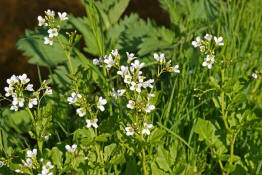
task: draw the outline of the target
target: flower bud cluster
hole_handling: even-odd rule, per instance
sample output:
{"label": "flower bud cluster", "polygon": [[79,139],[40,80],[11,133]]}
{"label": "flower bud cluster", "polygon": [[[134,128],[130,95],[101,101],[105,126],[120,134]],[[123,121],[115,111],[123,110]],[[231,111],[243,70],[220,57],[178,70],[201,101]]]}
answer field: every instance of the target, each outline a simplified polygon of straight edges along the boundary
{"label": "flower bud cluster", "polygon": [[53,44],[54,38],[58,36],[60,30],[60,26],[61,22],[68,20],[67,14],[66,12],[60,13],[62,12],[58,12],[59,19],[59,23],[56,22],[55,17],[55,12],[53,10],[47,9],[49,10],[45,11],[45,15],[43,18],[42,16],[38,16],[38,26],[47,26],[49,28],[48,31],[48,37],[44,37],[44,44],[54,45]]}
{"label": "flower bud cluster", "polygon": [[32,108],[39,103],[39,92],[44,89],[46,91],[42,94],[44,95],[48,95],[52,94],[52,89],[45,84],[45,82],[44,82],[42,87],[37,91],[35,92],[33,88],[33,84],[29,84],[30,80],[27,76],[26,74],[25,74],[17,76],[13,75],[8,79],[7,80],[8,86],[4,88],[5,92],[6,90],[5,97],[11,97],[13,98],[12,103],[10,110],[18,111],[19,109],[25,106],[27,106],[30,108]]}
{"label": "flower bud cluster", "polygon": [[207,69],[211,69],[213,64],[215,63],[215,49],[220,46],[224,46],[223,39],[223,37],[218,37],[214,36],[214,37],[210,34],[206,34],[203,41],[199,36],[197,36],[195,41],[192,41],[192,45],[196,48],[199,47],[201,53],[202,52],[206,57],[204,59],[204,63],[203,61],[202,66],[207,67],[209,68]]}

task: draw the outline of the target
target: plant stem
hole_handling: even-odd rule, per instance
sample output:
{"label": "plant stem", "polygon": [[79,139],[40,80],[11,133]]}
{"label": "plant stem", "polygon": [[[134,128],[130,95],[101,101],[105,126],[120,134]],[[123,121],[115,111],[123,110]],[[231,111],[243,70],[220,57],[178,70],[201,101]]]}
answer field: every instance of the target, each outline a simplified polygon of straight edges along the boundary
{"label": "plant stem", "polygon": [[28,106],[26,109],[28,113],[31,118],[33,125],[33,126],[35,130],[36,137],[38,148],[41,154],[42,154],[42,146],[43,144],[40,137],[38,136],[40,135],[38,130],[36,124],[34,117],[30,109],[29,108]]}
{"label": "plant stem", "polygon": [[67,51],[65,47],[61,41],[61,40],[58,36],[57,39],[61,47],[62,47],[65,54],[66,55],[69,66],[70,72],[72,74],[74,74],[74,72],[71,60],[71,55],[70,51]]}
{"label": "plant stem", "polygon": [[142,163],[144,175],[148,175],[146,167],[145,153],[144,147],[142,147]]}

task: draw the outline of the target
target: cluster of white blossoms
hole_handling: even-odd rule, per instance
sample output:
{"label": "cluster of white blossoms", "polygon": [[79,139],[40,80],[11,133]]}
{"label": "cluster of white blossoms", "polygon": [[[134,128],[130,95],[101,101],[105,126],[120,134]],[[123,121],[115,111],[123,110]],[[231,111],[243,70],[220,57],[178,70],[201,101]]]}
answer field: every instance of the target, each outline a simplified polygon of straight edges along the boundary
{"label": "cluster of white blossoms", "polygon": [[[23,173],[27,171],[26,169],[38,169],[40,166],[38,161],[37,160],[37,149],[33,149],[32,151],[30,150],[29,149],[26,153],[26,160],[22,160],[23,165],[19,164],[20,168],[14,171],[17,173]],[[40,174],[37,175],[53,175],[53,172],[50,172],[54,167],[55,166],[50,163],[52,162],[48,162],[42,166],[42,169]],[[40,161],[41,162],[45,161],[41,158]]]}
{"label": "cluster of white blossoms", "polygon": [[62,12],[58,12],[59,20],[59,24],[56,24],[55,21],[55,12],[49,9],[46,12],[45,10],[45,15],[43,18],[42,16],[38,16],[38,26],[47,26],[49,28],[48,31],[48,37],[44,37],[44,44],[54,45],[53,44],[54,38],[58,36],[60,28],[60,25],[62,21],[64,21],[68,20],[67,14],[66,12],[60,13]]}
{"label": "cluster of white blossoms", "polygon": [[[214,53],[215,48],[220,46],[224,46],[223,39],[223,37],[218,37],[214,36],[214,37],[210,34],[206,34],[203,41],[199,36],[197,36],[195,41],[192,41],[192,45],[196,48],[199,47],[200,51],[200,52],[204,53],[206,57],[204,59],[204,63],[203,61],[202,66],[207,67],[209,68],[207,69],[211,69],[213,64],[215,63],[215,51]],[[214,39],[214,44],[212,44],[212,39]]]}
{"label": "cluster of white blossoms", "polygon": [[54,173],[49,171],[52,170],[54,167],[55,166],[50,163],[52,162],[48,162],[42,166],[42,170],[40,174],[37,175],[54,175],[52,174]]}
{"label": "cluster of white blossoms", "polygon": [[171,72],[180,73],[179,66],[180,65],[171,66],[171,60],[167,61],[169,62],[166,61],[164,53],[159,54],[155,53],[154,52],[154,56],[153,54],[155,60],[156,60],[161,67],[160,71],[165,72],[163,71]]}
{"label": "cluster of white blossoms", "polygon": [[[88,110],[89,114],[92,110],[92,106],[90,106],[87,102],[86,97],[85,99],[82,95],[75,92],[72,92],[71,97],[68,97],[67,100],[70,103],[68,104],[72,104],[78,107],[76,110],[76,112],[79,116],[80,117],[84,117],[87,113]],[[103,112],[105,109],[104,105],[108,104],[107,103],[107,100],[102,97],[99,97],[97,102],[96,103],[96,108],[101,111]],[[92,126],[96,128],[99,126],[97,125],[98,119],[88,119],[86,120],[87,126],[86,124],[87,128],[88,128]]]}
{"label": "cluster of white blossoms", "polygon": [[[131,136],[135,134],[136,131],[139,135],[140,133],[139,129],[136,124],[135,122],[132,127],[132,125],[127,125],[129,126],[125,127],[126,133],[127,136]],[[145,134],[150,135],[150,130],[148,130],[154,126],[151,124],[143,123],[142,134]]]}
{"label": "cluster of white blossoms", "polygon": [[77,148],[77,145],[75,144],[71,145],[73,146],[67,145],[65,147],[67,151],[72,153],[73,151],[74,153]]}
{"label": "cluster of white blossoms", "polygon": [[[156,108],[155,107],[150,100],[155,96],[152,92],[154,86],[155,80],[153,79],[147,79],[143,74],[142,69],[145,65],[145,63],[139,61],[136,56],[132,53],[126,52],[127,60],[127,65],[120,65],[120,56],[117,49],[116,50],[112,50],[110,54],[104,56],[97,59],[97,58],[93,60],[93,64],[106,68],[107,71],[110,71],[111,67],[117,69],[117,73],[121,78],[125,87],[117,90],[112,89],[111,95],[116,99],[122,96],[127,96],[127,102],[126,107],[130,110],[137,111],[141,115],[146,115]],[[180,73],[179,65],[171,66],[171,60],[167,61],[163,53],[159,54],[159,56],[156,52],[153,56],[158,63],[158,72],[157,76],[159,77],[162,73],[167,72],[171,72]],[[137,130],[137,133],[142,132],[142,134],[146,134],[149,135],[150,133],[149,129],[154,125],[145,123],[145,118],[143,121],[136,124],[130,125],[125,128],[127,135],[133,135]],[[93,121],[88,121],[88,125],[91,126],[96,127],[96,120],[91,120]],[[147,90],[149,87],[149,91]]]}
{"label": "cluster of white blossoms", "polygon": [[[38,104],[38,100],[37,95],[31,94],[30,93],[30,92],[34,92],[33,86],[34,85],[29,83],[30,81],[26,74],[25,74],[17,76],[13,75],[8,79],[7,80],[8,86],[4,88],[5,92],[6,90],[5,97],[11,97],[13,98],[12,103],[12,107],[11,105],[10,110],[18,111],[19,109],[27,105],[29,108],[33,108],[34,106]],[[45,91],[43,95],[48,95],[52,94],[52,90],[50,87],[46,86],[45,85],[43,89],[45,90]]]}

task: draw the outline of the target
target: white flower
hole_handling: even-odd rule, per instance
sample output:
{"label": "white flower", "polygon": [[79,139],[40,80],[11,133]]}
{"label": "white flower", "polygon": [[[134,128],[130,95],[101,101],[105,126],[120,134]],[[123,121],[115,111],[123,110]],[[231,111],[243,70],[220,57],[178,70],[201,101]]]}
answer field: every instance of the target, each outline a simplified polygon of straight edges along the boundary
{"label": "white flower", "polygon": [[86,120],[87,124],[87,128],[90,128],[92,126],[96,128],[98,128],[97,121],[98,123],[98,119],[92,119],[90,120],[88,119]]}
{"label": "white flower", "polygon": [[129,73],[128,67],[127,66],[123,66],[122,64],[121,69],[121,71],[117,71],[117,74],[122,76],[123,77],[127,74]]}
{"label": "white flower", "polygon": [[65,147],[68,152],[74,152],[76,150],[77,146],[76,144],[71,145],[73,146],[67,145]]}
{"label": "white flower", "polygon": [[29,77],[28,79],[26,74],[24,74],[19,76],[18,77],[22,84],[25,84],[29,82],[30,81]]}
{"label": "white flower", "polygon": [[223,37],[218,37],[218,39],[215,35],[214,39],[215,41],[217,46],[223,46],[225,44],[221,41],[223,41]]}
{"label": "white flower", "polygon": [[33,86],[33,84],[28,84],[26,88],[26,90],[30,91],[34,91]]}
{"label": "white flower", "polygon": [[113,56],[114,54],[115,58],[118,54],[119,56],[118,51],[116,48],[115,50],[112,50],[111,52]]}
{"label": "white flower", "polygon": [[47,44],[45,45],[50,44],[48,45],[53,45],[53,39],[54,38],[44,37],[44,44]]}
{"label": "white flower", "polygon": [[99,101],[97,103],[98,110],[99,108],[102,112],[103,111],[105,110],[104,106],[107,102],[107,100],[102,98],[103,97],[99,97]]}
{"label": "white flower", "polygon": [[27,157],[26,162],[24,162],[24,166],[29,167],[33,166],[32,165],[32,161],[29,157],[28,159]]}
{"label": "white flower", "polygon": [[76,111],[79,116],[82,117],[85,115],[86,115],[86,109],[84,108],[78,108]]}
{"label": "white flower", "polygon": [[154,126],[151,124],[144,123],[144,127],[142,131],[142,134],[146,134],[145,133],[148,135],[150,135],[150,130],[148,130]]}
{"label": "white flower", "polygon": [[144,65],[144,63],[142,63],[140,64],[139,60],[135,60],[133,64],[132,62],[131,65],[136,69],[141,69]]}
{"label": "white flower", "polygon": [[112,60],[112,56],[110,53],[108,57],[106,54],[104,61],[104,63],[108,64],[104,67],[108,68],[111,68],[114,64],[115,63],[113,59]]}
{"label": "white flower", "polygon": [[204,38],[209,41],[212,39],[212,35],[210,34],[206,34]]}
{"label": "white flower", "polygon": [[10,110],[18,111],[18,106],[14,105],[13,104],[10,108]]}
{"label": "white flower", "polygon": [[209,68],[207,69],[211,69],[212,68],[212,64],[213,65],[215,60],[214,59],[214,55],[207,55],[207,56],[204,61],[202,65],[205,67],[206,66]]}
{"label": "white flower", "polygon": [[100,63],[98,59],[93,59],[93,63],[94,65],[98,65]]}
{"label": "white flower", "polygon": [[61,21],[63,21],[68,20],[67,13],[65,12],[62,13],[58,12],[59,17]]}
{"label": "white flower", "polygon": [[33,149],[32,151],[30,150],[27,151],[27,158],[33,158],[37,156],[37,149]]}
{"label": "white flower", "polygon": [[154,83],[154,79],[150,79],[142,83],[143,88],[148,88],[146,87],[153,88],[152,82],[153,83]]}
{"label": "white flower", "polygon": [[124,81],[126,84],[130,84],[132,79],[132,76],[128,75],[125,75],[125,77]]}
{"label": "white flower", "polygon": [[253,73],[252,76],[254,79],[257,79],[258,77],[256,73]]}
{"label": "white flower", "polygon": [[43,175],[43,171],[47,173],[50,172],[48,171],[54,168],[54,166],[50,163],[52,162],[48,162],[44,165],[43,165],[42,169],[42,173]]}
{"label": "white flower", "polygon": [[34,106],[32,105],[37,105],[38,101],[37,103],[37,98],[32,98],[34,99],[29,99],[28,107],[31,108]]}
{"label": "white flower", "polygon": [[19,105],[17,106],[22,107],[24,106],[24,98],[16,97],[14,97],[13,100],[12,104],[15,106]]}
{"label": "white flower", "polygon": [[122,96],[125,92],[127,90],[123,89],[119,89],[118,91],[117,89],[118,96]]}
{"label": "white flower", "polygon": [[138,57],[134,57],[136,56],[132,53],[129,54],[127,51],[126,53],[128,60],[127,62],[129,63],[133,60],[137,58]]}
{"label": "white flower", "polygon": [[159,55],[155,53],[154,54],[154,59],[161,63],[161,64],[164,63],[165,59],[165,57],[164,53],[162,53]]}
{"label": "white flower", "polygon": [[10,79],[7,79],[7,83],[11,86],[15,85],[19,80],[17,76],[13,75],[12,75]]}
{"label": "white flower", "polygon": [[144,76],[138,76],[138,80],[140,83],[144,83],[143,82],[145,78]]}
{"label": "white flower", "polygon": [[18,169],[15,170],[16,173],[20,173],[21,171]]}
{"label": "white flower", "polygon": [[196,41],[192,41],[192,44],[195,48],[200,46],[202,41],[200,37],[198,37],[197,36]]}
{"label": "white flower", "polygon": [[205,52],[205,46],[200,46],[200,50],[201,52]]}
{"label": "white flower", "polygon": [[3,161],[0,161],[0,168],[4,166],[5,165]]}
{"label": "white flower", "polygon": [[44,138],[46,141],[50,139],[48,138],[52,135],[51,134],[47,134],[49,135],[44,136]]}
{"label": "white flower", "polygon": [[52,28],[54,29],[49,29],[48,31],[50,39],[51,38],[55,36],[58,36],[58,32],[57,28]]}
{"label": "white flower", "polygon": [[42,16],[38,16],[38,23],[39,21],[38,26],[42,26],[45,25],[45,20]]}
{"label": "white flower", "polygon": [[153,105],[147,104],[144,109],[146,113],[148,113],[155,109],[155,106]]}
{"label": "white flower", "polygon": [[138,83],[138,84],[134,82],[131,82],[131,85],[130,90],[135,91],[137,91],[139,94],[141,91],[141,84]]}
{"label": "white flower", "polygon": [[133,100],[129,100],[129,103],[127,104],[127,108],[132,109],[134,109],[135,105],[135,102]]}
{"label": "white flower", "polygon": [[115,92],[114,88],[112,88],[112,92],[111,93],[113,97],[117,99],[118,97],[123,95],[124,94],[126,90],[124,89],[120,89],[116,91]]}
{"label": "white flower", "polygon": [[54,17],[55,16],[55,12],[50,10],[49,8],[46,12],[45,10],[46,15],[49,17]]}
{"label": "white flower", "polygon": [[179,66],[180,65],[176,65],[172,67],[172,71],[178,73],[180,73]]}
{"label": "white flower", "polygon": [[5,96],[8,97],[12,95],[13,93],[13,87],[11,86],[7,87],[5,87],[4,90],[6,91]]}
{"label": "white flower", "polygon": [[134,133],[135,133],[133,128],[130,126],[125,128],[126,132],[126,134],[127,136],[134,135]]}
{"label": "white flower", "polygon": [[83,97],[79,94],[74,93],[76,92],[72,92],[71,97],[68,97],[67,100],[69,103],[69,104],[73,104],[77,102],[77,98],[80,97],[80,98]]}
{"label": "white flower", "polygon": [[52,89],[51,88],[47,88],[45,92],[45,94],[50,95],[52,94]]}

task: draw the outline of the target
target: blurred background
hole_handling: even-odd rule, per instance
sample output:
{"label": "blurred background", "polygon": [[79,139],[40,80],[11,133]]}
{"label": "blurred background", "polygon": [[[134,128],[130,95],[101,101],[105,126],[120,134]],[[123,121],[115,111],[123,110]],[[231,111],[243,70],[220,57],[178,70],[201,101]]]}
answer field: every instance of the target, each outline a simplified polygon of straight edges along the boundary
{"label": "blurred background", "polygon": [[[33,30],[38,25],[37,16],[43,15],[45,10],[51,9],[57,12],[59,11],[73,14],[75,16],[85,16],[85,11],[84,7],[79,0],[0,0],[0,69],[0,73],[1,77],[0,82],[0,91],[3,95],[4,91],[4,87],[7,86],[6,81],[7,78],[14,74],[17,75],[24,73],[28,74],[31,81],[35,86],[38,86],[38,82],[37,69],[35,65],[28,64],[27,62],[29,58],[22,56],[23,52],[16,49],[16,43],[20,36],[24,34],[25,29],[29,29]],[[168,26],[169,21],[168,16],[161,8],[157,0],[131,0],[129,5],[124,15],[132,13],[138,13],[140,17],[145,18],[153,18],[158,25],[163,25]],[[47,70],[41,68],[43,79],[47,79]]]}

